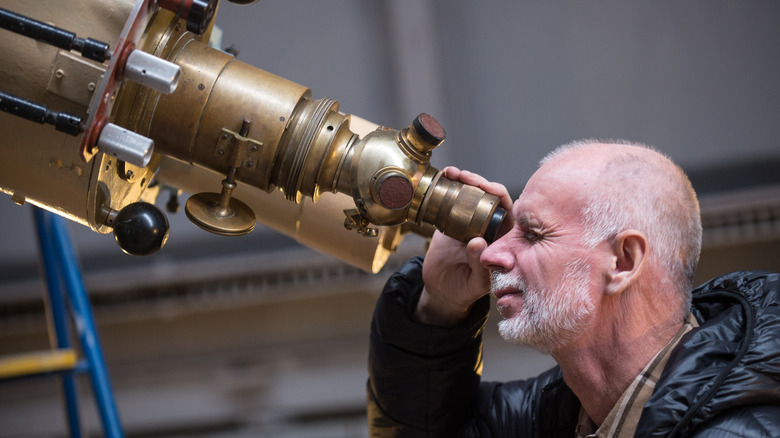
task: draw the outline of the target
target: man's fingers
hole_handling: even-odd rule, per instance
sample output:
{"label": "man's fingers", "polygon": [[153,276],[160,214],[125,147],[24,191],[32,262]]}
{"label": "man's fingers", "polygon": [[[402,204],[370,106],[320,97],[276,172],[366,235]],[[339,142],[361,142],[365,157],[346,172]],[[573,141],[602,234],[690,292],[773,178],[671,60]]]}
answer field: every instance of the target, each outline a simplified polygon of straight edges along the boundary
{"label": "man's fingers", "polygon": [[453,166],[449,166],[443,169],[444,176],[449,179],[477,187],[492,195],[497,196],[500,200],[501,207],[508,211],[512,210],[512,201],[508,191],[504,185],[499,183],[490,181],[478,174],[465,170],[461,170]]}
{"label": "man's fingers", "polygon": [[510,195],[508,191],[505,186],[499,183],[493,182],[488,182],[483,185],[478,186],[486,192],[496,196],[499,198],[501,207],[510,212],[512,208],[512,200]]}
{"label": "man's fingers", "polygon": [[470,284],[478,286],[483,294],[489,288],[490,275],[488,270],[481,265],[481,255],[488,245],[486,241],[480,237],[476,237],[469,241],[466,248],[466,258],[471,270]]}
{"label": "man's fingers", "polygon": [[459,180],[463,183],[479,187],[491,183],[487,179],[478,174],[471,172],[467,170],[460,170]]}
{"label": "man's fingers", "polygon": [[459,168],[452,166],[446,166],[442,171],[445,177],[452,180],[459,180],[460,175],[461,171]]}

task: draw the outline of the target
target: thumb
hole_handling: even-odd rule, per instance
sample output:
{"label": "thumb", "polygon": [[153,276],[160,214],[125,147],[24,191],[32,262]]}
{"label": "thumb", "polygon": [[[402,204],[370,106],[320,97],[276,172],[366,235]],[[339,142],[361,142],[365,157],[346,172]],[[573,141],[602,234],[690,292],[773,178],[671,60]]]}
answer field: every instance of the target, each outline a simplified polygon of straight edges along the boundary
{"label": "thumb", "polygon": [[472,287],[478,287],[486,293],[489,289],[490,279],[490,271],[484,267],[481,262],[481,255],[488,246],[486,241],[480,237],[476,237],[469,241],[466,248],[466,258],[471,271],[469,281]]}

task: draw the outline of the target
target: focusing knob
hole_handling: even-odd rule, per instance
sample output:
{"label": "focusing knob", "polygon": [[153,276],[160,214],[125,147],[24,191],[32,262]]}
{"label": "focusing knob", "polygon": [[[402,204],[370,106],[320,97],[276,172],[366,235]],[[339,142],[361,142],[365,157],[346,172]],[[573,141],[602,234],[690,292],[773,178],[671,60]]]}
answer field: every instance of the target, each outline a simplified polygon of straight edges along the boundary
{"label": "focusing knob", "polygon": [[208,28],[213,18],[217,8],[218,0],[159,0],[158,4],[163,8],[175,13],[181,18],[186,20],[186,26],[188,31],[195,33],[199,35],[204,33]]}
{"label": "focusing knob", "polygon": [[137,202],[128,205],[120,210],[110,221],[113,225],[115,239],[120,248],[126,253],[131,255],[142,256],[154,254],[162,248],[167,241],[169,229],[169,225],[165,214],[154,205],[142,202]]}
{"label": "focusing knob", "polygon": [[187,29],[189,31],[199,35],[204,33],[210,24],[216,11],[218,0],[193,0],[189,12],[186,17]]}

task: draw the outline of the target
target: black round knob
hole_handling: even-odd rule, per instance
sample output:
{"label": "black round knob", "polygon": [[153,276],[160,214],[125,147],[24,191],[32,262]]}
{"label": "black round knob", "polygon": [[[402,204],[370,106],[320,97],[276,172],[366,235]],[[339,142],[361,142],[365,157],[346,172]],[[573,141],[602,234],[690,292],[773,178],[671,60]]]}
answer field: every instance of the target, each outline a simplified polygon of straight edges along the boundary
{"label": "black round knob", "polygon": [[200,35],[200,34],[204,33],[212,21],[217,8],[218,0],[193,0],[186,17],[187,30]]}
{"label": "black round knob", "polygon": [[113,219],[114,236],[117,243],[123,251],[131,255],[141,256],[154,254],[162,248],[166,242],[168,237],[169,226],[166,215],[151,203],[137,202],[126,206],[119,211]]}

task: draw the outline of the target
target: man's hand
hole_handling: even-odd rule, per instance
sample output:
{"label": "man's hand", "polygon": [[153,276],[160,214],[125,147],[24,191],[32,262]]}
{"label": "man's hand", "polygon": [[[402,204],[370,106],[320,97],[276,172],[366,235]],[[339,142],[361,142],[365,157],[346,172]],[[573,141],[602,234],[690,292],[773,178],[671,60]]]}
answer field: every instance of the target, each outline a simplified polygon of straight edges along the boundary
{"label": "man's hand", "polygon": [[[441,326],[452,326],[466,318],[473,304],[490,291],[490,273],[480,264],[480,256],[487,247],[486,241],[479,236],[465,244],[435,231],[423,265],[423,279],[425,286],[415,312],[415,319],[424,323]],[[452,167],[446,167],[443,172],[446,178],[474,186],[499,197],[502,208],[511,211],[512,201],[506,188],[501,184],[488,181],[479,175]]]}

